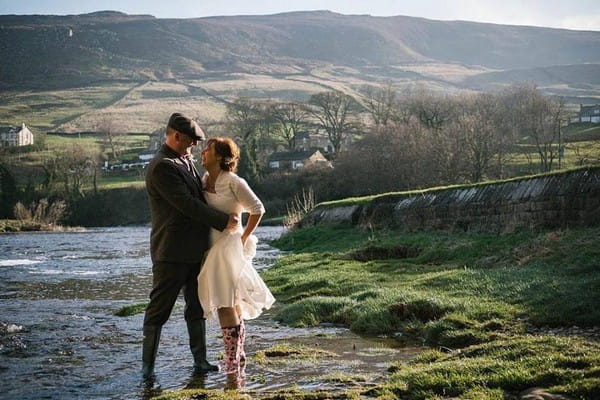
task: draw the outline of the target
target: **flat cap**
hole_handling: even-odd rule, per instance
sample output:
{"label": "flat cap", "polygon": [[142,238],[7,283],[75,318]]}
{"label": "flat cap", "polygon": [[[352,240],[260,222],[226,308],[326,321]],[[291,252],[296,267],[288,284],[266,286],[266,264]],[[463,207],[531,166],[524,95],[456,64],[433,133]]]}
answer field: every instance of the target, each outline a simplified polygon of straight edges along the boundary
{"label": "flat cap", "polygon": [[195,140],[205,140],[205,134],[196,122],[180,113],[173,113],[170,117],[168,122],[167,127],[173,129],[186,135]]}

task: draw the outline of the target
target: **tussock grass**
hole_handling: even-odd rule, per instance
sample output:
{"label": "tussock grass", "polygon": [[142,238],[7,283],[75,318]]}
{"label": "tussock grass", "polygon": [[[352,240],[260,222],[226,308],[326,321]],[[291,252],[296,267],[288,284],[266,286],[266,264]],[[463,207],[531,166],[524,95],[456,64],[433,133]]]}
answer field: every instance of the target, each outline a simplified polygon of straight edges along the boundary
{"label": "tussock grass", "polygon": [[395,364],[389,369],[394,373],[386,387],[399,397],[416,400],[433,398],[437,396],[460,396],[468,399],[465,395],[469,392],[485,390],[497,394],[490,398],[503,399],[500,395],[508,393],[518,393],[533,387],[545,388],[548,392],[565,394],[591,399],[598,395],[600,355],[600,346],[574,338],[560,338],[549,336],[521,336],[473,346],[460,352],[447,354],[437,351],[426,352],[406,364]]}
{"label": "tussock grass", "polygon": [[147,303],[136,303],[134,304],[133,304],[121,307],[120,309],[114,312],[114,315],[124,317],[126,317],[142,313],[144,312],[146,307],[147,307]]}
{"label": "tussock grass", "polygon": [[302,360],[315,362],[321,358],[326,358],[337,357],[337,354],[328,351],[313,347],[301,345],[295,345],[287,343],[280,343],[265,349],[257,351],[254,360],[261,364],[278,363],[289,361]]}
{"label": "tussock grass", "polygon": [[[279,248],[294,251],[262,275],[278,299],[286,304],[280,308],[276,318],[289,325],[308,326],[326,322],[342,324],[359,333],[395,335],[433,348],[409,364],[398,363],[392,367],[393,377],[375,393],[382,398],[422,399],[449,398],[506,399],[528,388],[539,387],[553,393],[588,399],[600,397],[600,347],[598,341],[575,333],[558,336],[549,334],[551,327],[565,330],[575,325],[592,332],[600,326],[600,227],[541,232],[525,231],[509,234],[429,232],[405,233],[390,231],[366,232],[350,227],[316,226],[293,231],[273,243]],[[419,249],[412,253],[400,254],[393,249]],[[364,257],[377,248],[376,257]]]}

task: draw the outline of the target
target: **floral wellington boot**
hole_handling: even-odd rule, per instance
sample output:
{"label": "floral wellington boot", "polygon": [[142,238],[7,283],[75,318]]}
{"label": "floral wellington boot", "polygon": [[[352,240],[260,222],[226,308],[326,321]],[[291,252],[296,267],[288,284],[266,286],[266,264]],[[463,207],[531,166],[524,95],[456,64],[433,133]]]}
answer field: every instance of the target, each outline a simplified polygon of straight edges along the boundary
{"label": "floral wellington boot", "polygon": [[225,327],[221,328],[225,350],[224,361],[224,372],[227,374],[236,374],[239,372],[240,362],[239,342],[240,334],[240,325],[233,327]]}
{"label": "floral wellington boot", "polygon": [[239,346],[240,364],[242,367],[245,366],[246,358],[245,348],[246,328],[244,322],[244,320],[240,318]]}

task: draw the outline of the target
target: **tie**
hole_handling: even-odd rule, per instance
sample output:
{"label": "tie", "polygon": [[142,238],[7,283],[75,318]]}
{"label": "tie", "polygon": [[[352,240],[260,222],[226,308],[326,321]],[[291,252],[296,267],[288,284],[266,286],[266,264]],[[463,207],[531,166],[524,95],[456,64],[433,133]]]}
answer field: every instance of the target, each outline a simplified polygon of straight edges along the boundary
{"label": "tie", "polygon": [[195,176],[194,170],[192,166],[191,162],[188,158],[184,156],[180,156],[179,159],[183,162],[186,167],[187,170],[194,176]]}
{"label": "tie", "polygon": [[183,162],[186,167],[189,173],[191,170],[190,165],[188,160],[187,157],[181,156],[178,158]]}

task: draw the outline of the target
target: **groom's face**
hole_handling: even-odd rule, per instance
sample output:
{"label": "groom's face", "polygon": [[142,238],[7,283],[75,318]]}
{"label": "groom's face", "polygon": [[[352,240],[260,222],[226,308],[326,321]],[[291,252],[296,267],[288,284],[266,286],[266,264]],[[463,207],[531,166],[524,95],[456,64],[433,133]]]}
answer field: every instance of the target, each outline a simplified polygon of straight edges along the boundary
{"label": "groom's face", "polygon": [[180,154],[187,154],[191,152],[191,148],[197,144],[197,140],[192,138],[189,136],[180,132],[175,132],[178,137],[178,142],[179,146]]}

